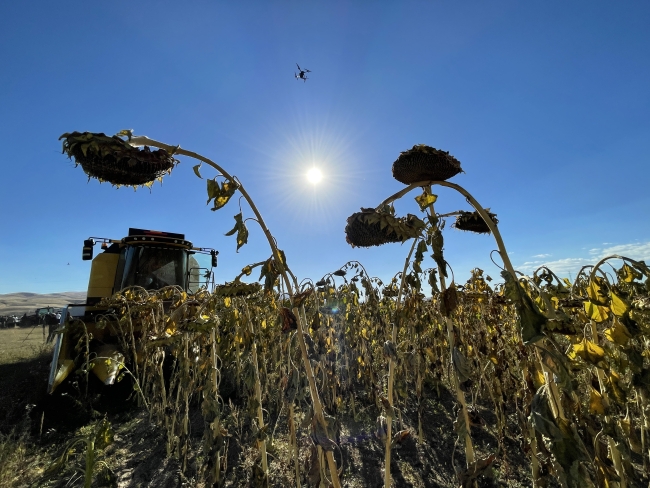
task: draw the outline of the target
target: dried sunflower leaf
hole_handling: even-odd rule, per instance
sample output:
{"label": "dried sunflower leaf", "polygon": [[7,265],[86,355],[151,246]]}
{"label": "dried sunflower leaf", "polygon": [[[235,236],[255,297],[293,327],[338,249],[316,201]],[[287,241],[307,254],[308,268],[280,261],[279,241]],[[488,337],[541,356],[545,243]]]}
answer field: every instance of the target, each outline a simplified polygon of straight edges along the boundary
{"label": "dried sunflower leaf", "polygon": [[454,368],[458,378],[459,383],[463,383],[471,378],[472,374],[472,370],[470,362],[460,351],[459,349],[455,347],[452,352],[452,360]]}
{"label": "dried sunflower leaf", "polygon": [[237,241],[237,252],[241,247],[247,243],[248,236],[249,234],[244,222],[243,217],[241,211],[240,213],[234,216],[234,218],[236,221],[235,226],[229,232],[224,235],[228,236],[232,236],[236,231],[237,235],[236,239]]}
{"label": "dried sunflower leaf", "polygon": [[589,407],[589,411],[591,414],[604,415],[606,410],[603,401],[602,395],[597,391],[593,388],[591,388],[590,393]]}
{"label": "dried sunflower leaf", "polygon": [[607,305],[608,303],[604,280],[601,278],[596,277],[594,280],[592,280],[587,288],[587,293],[590,300],[594,303],[598,305]]}
{"label": "dried sunflower leaf", "polygon": [[585,312],[590,319],[597,323],[601,323],[605,321],[609,318],[609,308],[605,307],[606,306],[596,304],[590,301],[585,301],[584,306]]}
{"label": "dried sunflower leaf", "polygon": [[531,404],[531,411],[529,418],[534,428],[541,434],[554,441],[561,440],[563,436],[561,431],[558,427],[553,416],[549,403],[548,395],[546,386],[542,386],[537,391],[533,397]]}
{"label": "dried sunflower leaf", "polygon": [[617,294],[612,290],[611,293],[611,302],[610,307],[613,314],[619,317],[622,317],[626,315],[631,307],[630,303],[622,297]]}
{"label": "dried sunflower leaf", "polygon": [[491,455],[486,458],[482,459],[478,459],[463,472],[459,476],[460,482],[462,488],[470,488],[475,483],[473,483],[481,474],[485,473],[488,468],[493,464],[496,459],[496,455]]}
{"label": "dried sunflower leaf", "polygon": [[619,320],[615,319],[614,324],[611,328],[606,329],[604,332],[605,337],[610,341],[621,346],[625,346],[629,340],[632,336],[626,327]]}
{"label": "dried sunflower leaf", "polygon": [[514,302],[517,313],[522,336],[522,341],[526,344],[534,343],[544,337],[543,331],[546,325],[548,320],[538,309],[530,297],[525,291],[519,282],[514,279],[508,271],[502,271],[501,274],[505,281],[505,293],[508,299]]}
{"label": "dried sunflower leaf", "polygon": [[383,352],[384,356],[394,360],[397,360],[397,350],[395,344],[391,341],[389,340],[384,343],[383,350]]}
{"label": "dried sunflower leaf", "polygon": [[441,276],[446,277],[448,276],[446,270],[446,263],[443,256],[444,239],[441,232],[439,228],[436,227],[431,237],[431,243],[433,251],[433,255],[432,256],[436,263]]}
{"label": "dried sunflower leaf", "polygon": [[238,188],[239,186],[235,181],[224,181],[221,186],[216,179],[214,179],[207,180],[208,204],[213,200],[213,207],[211,210],[215,211],[225,206]]}
{"label": "dried sunflower leaf", "polygon": [[95,449],[104,449],[113,443],[114,439],[114,432],[111,427],[110,423],[107,419],[103,419],[100,423],[96,432],[95,439]]}
{"label": "dried sunflower leaf", "polygon": [[570,365],[567,357],[560,353],[555,351],[544,349],[543,351],[545,364],[547,365],[555,377],[558,386],[559,386],[569,393],[571,393],[574,389],[572,381],[573,377],[570,371]]}
{"label": "dried sunflower leaf", "polygon": [[293,295],[292,300],[293,307],[300,307],[305,301],[313,292],[313,288],[308,288],[308,289],[302,292]]}
{"label": "dried sunflower leaf", "polygon": [[429,206],[437,201],[437,195],[431,194],[426,190],[420,195],[416,197],[415,196],[415,200],[418,204],[421,210],[425,211]]}
{"label": "dried sunflower leaf", "polygon": [[632,267],[625,263],[618,273],[620,277],[624,282],[628,283],[632,282],[637,279],[641,279],[643,275]]}
{"label": "dried sunflower leaf", "polygon": [[579,357],[583,360],[601,368],[605,366],[605,350],[597,344],[584,338],[581,342],[573,345],[568,357],[572,358]]}
{"label": "dried sunflower leaf", "polygon": [[322,447],[326,451],[333,451],[336,446],[336,442],[329,438],[328,434],[324,427],[320,424],[316,418],[314,418],[311,423],[312,427],[312,432],[311,437],[314,444]]}
{"label": "dried sunflower leaf", "polygon": [[283,307],[280,310],[280,316],[282,324],[282,332],[287,333],[293,330],[297,330],[298,326],[297,323],[297,319],[293,312],[289,308]]}

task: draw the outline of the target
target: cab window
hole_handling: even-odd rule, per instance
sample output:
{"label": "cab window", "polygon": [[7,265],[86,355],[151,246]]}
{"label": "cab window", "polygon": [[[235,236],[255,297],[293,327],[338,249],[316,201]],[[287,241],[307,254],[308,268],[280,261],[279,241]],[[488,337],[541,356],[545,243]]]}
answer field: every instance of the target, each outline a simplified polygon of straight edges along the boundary
{"label": "cab window", "polygon": [[190,252],[188,258],[188,292],[194,294],[202,288],[208,288],[211,276],[211,256],[208,254]]}
{"label": "cab window", "polygon": [[132,286],[140,286],[148,290],[153,290],[176,284],[185,290],[186,263],[187,255],[185,250],[156,247],[129,246],[125,249],[123,278],[120,289]]}

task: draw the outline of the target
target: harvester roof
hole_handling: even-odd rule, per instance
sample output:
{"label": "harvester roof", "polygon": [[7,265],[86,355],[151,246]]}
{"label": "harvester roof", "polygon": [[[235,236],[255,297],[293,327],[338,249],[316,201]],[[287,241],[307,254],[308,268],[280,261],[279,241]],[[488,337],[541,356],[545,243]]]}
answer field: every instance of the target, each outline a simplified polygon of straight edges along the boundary
{"label": "harvester roof", "polygon": [[128,236],[122,239],[123,244],[171,245],[181,247],[192,248],[192,242],[185,240],[184,234],[149,230],[130,228]]}

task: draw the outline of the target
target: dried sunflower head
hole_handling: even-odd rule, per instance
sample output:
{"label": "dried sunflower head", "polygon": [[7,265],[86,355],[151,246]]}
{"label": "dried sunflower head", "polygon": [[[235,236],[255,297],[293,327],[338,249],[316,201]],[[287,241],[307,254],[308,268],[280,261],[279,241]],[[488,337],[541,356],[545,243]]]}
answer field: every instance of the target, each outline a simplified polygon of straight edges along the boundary
{"label": "dried sunflower head", "polygon": [[454,176],[462,171],[459,161],[447,152],[428,146],[420,144],[407,151],[401,153],[397,160],[393,163],[392,172],[395,179],[407,185],[418,182],[431,180],[436,181],[444,181]]}
{"label": "dried sunflower head", "polygon": [[232,282],[221,285],[217,285],[214,290],[213,294],[217,296],[229,297],[244,296],[251,295],[260,291],[262,287],[259,283],[245,283],[237,281]]}
{"label": "dried sunflower head", "polygon": [[458,295],[457,290],[453,282],[450,286],[441,293],[441,313],[449,318],[458,305]]}
{"label": "dried sunflower head", "polygon": [[146,146],[141,149],[130,145],[127,141],[117,136],[109,137],[102,133],[80,132],[64,133],[59,139],[63,139],[63,152],[67,154],[70,159],[74,158],[76,165],[80,165],[86,174],[90,177],[116,185],[138,186],[143,185],[149,186],[157,179],[170,172],[178,161],[164,149],[152,150]]}
{"label": "dried sunflower head", "polygon": [[[456,217],[456,221],[452,226],[457,229],[467,231],[484,234],[487,233],[491,233],[489,227],[477,211],[473,212],[462,212]],[[488,212],[488,215],[495,225],[499,222],[496,215]]]}
{"label": "dried sunflower head", "polygon": [[381,212],[371,208],[362,208],[360,212],[355,213],[348,218],[345,230],[347,242],[354,247],[364,247],[377,246],[393,242],[403,242],[411,238],[416,237],[420,229],[425,226],[424,222],[415,216],[410,214],[406,217],[399,218],[394,216],[387,212]]}

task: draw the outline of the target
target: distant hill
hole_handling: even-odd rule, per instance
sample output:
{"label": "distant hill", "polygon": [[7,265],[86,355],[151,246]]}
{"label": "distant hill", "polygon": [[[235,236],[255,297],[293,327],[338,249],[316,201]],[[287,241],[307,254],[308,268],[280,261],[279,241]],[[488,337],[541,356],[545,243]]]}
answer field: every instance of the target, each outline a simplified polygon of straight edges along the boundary
{"label": "distant hill", "polygon": [[36,308],[49,307],[47,306],[58,307],[62,307],[68,304],[75,303],[84,303],[86,299],[86,292],[66,292],[47,294],[40,294],[25,292],[0,294],[0,315],[16,314],[20,316],[27,312],[28,314],[34,312]]}

